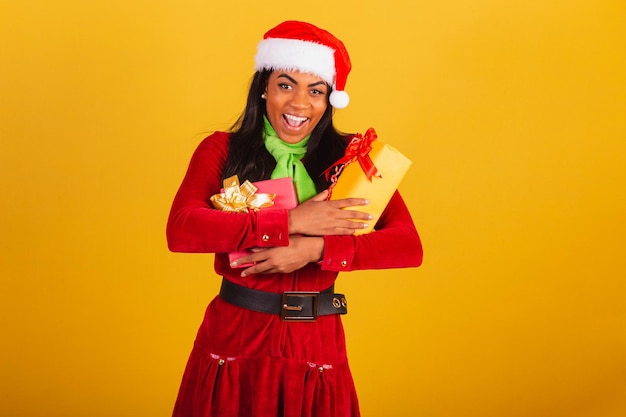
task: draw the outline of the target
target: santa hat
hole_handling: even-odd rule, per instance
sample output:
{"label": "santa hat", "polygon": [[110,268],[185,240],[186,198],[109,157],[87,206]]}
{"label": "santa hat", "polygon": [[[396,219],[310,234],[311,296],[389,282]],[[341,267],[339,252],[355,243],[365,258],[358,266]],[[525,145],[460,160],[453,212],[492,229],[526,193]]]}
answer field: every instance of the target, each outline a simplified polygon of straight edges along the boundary
{"label": "santa hat", "polygon": [[297,21],[286,21],[266,32],[262,41],[258,45],[255,60],[255,70],[260,71],[265,69],[298,71],[317,75],[333,87],[329,100],[331,105],[336,108],[345,108],[349,102],[349,95],[344,91],[348,74],[351,69],[351,63],[345,45],[330,33],[309,23]]}

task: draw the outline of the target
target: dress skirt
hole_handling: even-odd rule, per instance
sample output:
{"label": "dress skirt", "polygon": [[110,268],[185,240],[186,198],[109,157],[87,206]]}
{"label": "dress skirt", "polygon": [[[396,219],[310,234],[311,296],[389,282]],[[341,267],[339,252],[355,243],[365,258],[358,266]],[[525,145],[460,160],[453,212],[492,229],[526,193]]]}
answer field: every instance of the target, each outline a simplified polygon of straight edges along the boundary
{"label": "dress skirt", "polygon": [[276,315],[252,311],[229,304],[218,296],[209,305],[197,336],[184,373],[173,415],[180,417],[360,417],[355,388],[347,360],[344,331],[339,315],[324,316],[311,323],[285,322]]}

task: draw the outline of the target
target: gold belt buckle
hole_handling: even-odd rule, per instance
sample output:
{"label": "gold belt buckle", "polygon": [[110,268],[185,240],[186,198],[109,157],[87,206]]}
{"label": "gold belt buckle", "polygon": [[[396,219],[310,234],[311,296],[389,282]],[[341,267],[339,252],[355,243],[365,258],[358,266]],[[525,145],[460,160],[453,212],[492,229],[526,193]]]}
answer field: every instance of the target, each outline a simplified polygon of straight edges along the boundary
{"label": "gold belt buckle", "polygon": [[315,322],[317,318],[318,306],[318,298],[319,292],[301,292],[294,291],[290,292],[284,292],[282,298],[281,319],[284,321],[311,322]]}

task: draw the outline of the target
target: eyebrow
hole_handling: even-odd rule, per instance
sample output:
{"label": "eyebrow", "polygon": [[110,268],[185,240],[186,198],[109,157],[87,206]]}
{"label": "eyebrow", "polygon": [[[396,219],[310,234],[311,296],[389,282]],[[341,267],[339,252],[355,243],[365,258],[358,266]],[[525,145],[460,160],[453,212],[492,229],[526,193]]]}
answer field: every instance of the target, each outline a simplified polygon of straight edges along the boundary
{"label": "eyebrow", "polygon": [[[283,73],[283,74],[278,75],[277,78],[281,78],[282,77],[286,78],[293,83],[297,85],[298,85],[298,83],[295,79],[288,75]],[[327,83],[322,80],[319,81],[314,83],[309,84],[308,87],[313,87],[319,85],[327,85],[325,84]]]}

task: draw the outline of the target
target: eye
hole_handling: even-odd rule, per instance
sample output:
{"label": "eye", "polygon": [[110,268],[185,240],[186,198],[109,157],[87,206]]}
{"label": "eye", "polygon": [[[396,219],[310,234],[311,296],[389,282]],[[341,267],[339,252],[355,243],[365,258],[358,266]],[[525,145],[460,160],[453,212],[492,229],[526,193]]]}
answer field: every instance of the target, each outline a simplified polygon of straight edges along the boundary
{"label": "eye", "polygon": [[292,87],[292,86],[286,83],[279,83],[278,86],[280,89],[291,89]]}
{"label": "eye", "polygon": [[311,90],[311,92],[313,95],[324,95],[325,93],[325,91],[319,89],[315,89]]}

